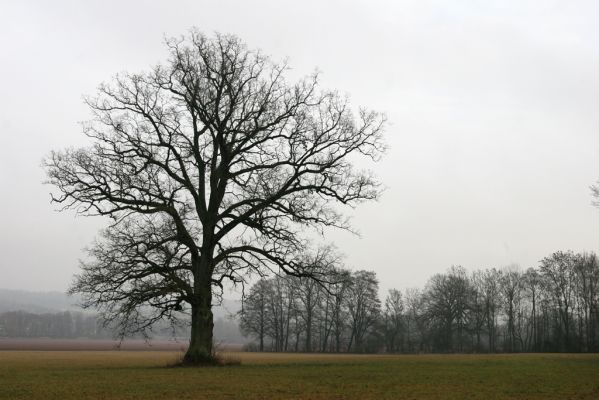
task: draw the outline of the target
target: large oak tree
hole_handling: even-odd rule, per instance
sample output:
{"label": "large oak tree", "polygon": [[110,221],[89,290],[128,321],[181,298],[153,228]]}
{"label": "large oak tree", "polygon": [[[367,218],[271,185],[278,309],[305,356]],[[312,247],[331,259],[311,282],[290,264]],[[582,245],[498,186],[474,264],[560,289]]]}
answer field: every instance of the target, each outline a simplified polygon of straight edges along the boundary
{"label": "large oak tree", "polygon": [[305,254],[311,249],[307,227],[322,231],[323,227],[351,228],[339,205],[351,205],[377,198],[380,184],[368,171],[356,169],[353,163],[361,157],[377,160],[383,149],[381,138],[384,116],[364,109],[352,111],[345,96],[319,88],[317,73],[292,84],[284,78],[289,67],[245,46],[237,37],[226,35],[208,37],[193,29],[186,37],[167,40],[169,60],[145,73],[119,75],[111,82],[100,86],[97,95],[86,100],[95,117],[83,127],[91,142],[89,147],[52,152],[44,162],[50,182],[56,188],[52,200],[81,214],[109,216],[114,220],[92,247],[71,290],[84,295],[86,305],[102,308],[106,317],[120,320],[125,333],[150,326],[154,321],[189,309],[191,316],[191,341],[184,360],[192,364],[212,361],[213,296],[226,280],[243,283],[249,274],[276,271],[300,276],[312,274],[317,267],[304,261],[316,259]]}

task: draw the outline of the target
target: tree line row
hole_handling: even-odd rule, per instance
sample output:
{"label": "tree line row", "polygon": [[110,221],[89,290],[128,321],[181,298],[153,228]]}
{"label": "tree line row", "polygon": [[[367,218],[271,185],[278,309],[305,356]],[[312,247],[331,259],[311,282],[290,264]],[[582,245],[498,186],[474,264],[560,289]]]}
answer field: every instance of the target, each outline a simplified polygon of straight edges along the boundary
{"label": "tree line row", "polygon": [[81,337],[90,338],[110,338],[115,335],[110,328],[103,326],[102,321],[98,319],[97,315],[88,313],[67,311],[61,312],[37,314],[24,311],[11,311],[0,313],[0,337],[10,337],[37,338],[41,337],[60,338],[77,338]]}
{"label": "tree line row", "polygon": [[[113,325],[108,324],[96,313],[91,312],[69,311],[42,313],[34,313],[21,310],[0,313],[0,338],[72,338],[105,339],[115,338],[119,336],[118,328]],[[218,342],[231,343],[239,343],[243,341],[235,322],[224,318],[217,318],[214,322],[214,330]],[[190,334],[189,325],[173,326],[167,321],[160,321],[153,325],[152,338],[188,338]],[[126,338],[143,338],[141,334],[129,335]]]}
{"label": "tree line row", "polygon": [[599,262],[595,253],[576,254],[570,251],[559,251],[541,260],[538,267],[521,270],[516,266],[479,270],[469,273],[459,265],[431,277],[423,289],[390,290],[382,303],[379,297],[379,283],[374,271],[352,271],[331,267],[329,283],[291,276],[262,279],[253,285],[245,297],[239,316],[241,331],[254,340],[253,348],[263,351],[350,352],[599,352]]}

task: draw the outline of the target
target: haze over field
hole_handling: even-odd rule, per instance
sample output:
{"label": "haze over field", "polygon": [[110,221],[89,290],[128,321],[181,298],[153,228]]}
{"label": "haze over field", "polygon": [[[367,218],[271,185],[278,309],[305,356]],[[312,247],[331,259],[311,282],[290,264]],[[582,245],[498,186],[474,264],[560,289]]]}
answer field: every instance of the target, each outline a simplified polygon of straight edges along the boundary
{"label": "haze over field", "polygon": [[350,93],[353,105],[364,105],[387,113],[390,124],[385,135],[390,149],[381,163],[370,166],[388,187],[379,203],[367,204],[354,210],[354,225],[362,234],[361,238],[337,232],[329,236],[346,256],[347,266],[377,271],[383,289],[422,286],[431,275],[457,263],[471,269],[519,263],[523,267],[536,265],[539,259],[559,249],[598,251],[599,210],[592,207],[589,186],[599,178],[599,87],[598,4],[590,1],[449,1],[301,2],[285,4],[275,1],[243,2],[168,2],[58,1],[5,2],[0,8],[0,42],[3,52],[0,74],[5,77],[0,98],[0,222],[0,288],[64,291],[78,269],[77,259],[106,221],[53,212],[40,163],[49,150],[86,144],[77,122],[90,117],[81,95],[94,93],[97,85],[120,71],[138,72],[165,58],[162,36],[180,35],[193,24],[207,33],[215,31],[237,34],[252,47],[257,47],[278,60],[289,56],[291,80],[319,68],[324,86]]}

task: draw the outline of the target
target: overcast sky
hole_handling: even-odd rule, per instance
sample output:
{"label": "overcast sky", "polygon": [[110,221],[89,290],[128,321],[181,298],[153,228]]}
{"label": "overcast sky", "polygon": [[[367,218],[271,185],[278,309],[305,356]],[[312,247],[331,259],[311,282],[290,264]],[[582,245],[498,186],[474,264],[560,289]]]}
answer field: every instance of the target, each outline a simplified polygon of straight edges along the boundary
{"label": "overcast sky", "polygon": [[65,290],[78,268],[78,259],[105,221],[55,212],[49,201],[50,187],[42,185],[41,158],[51,150],[87,143],[77,122],[90,118],[81,96],[94,93],[97,85],[121,71],[140,72],[166,58],[163,37],[183,34],[193,25],[206,32],[233,33],[278,60],[287,57],[296,77],[320,69],[324,86],[349,93],[353,104],[386,112],[390,123],[385,134],[390,150],[375,168],[387,188],[380,202],[357,208],[353,219],[361,238],[338,233],[332,236],[350,267],[376,270],[383,290],[423,285],[430,275],[460,264],[470,270],[518,263],[525,269],[552,252],[560,249],[599,251],[599,210],[591,206],[590,187],[599,177],[599,1],[445,1],[196,1],[0,1],[0,288],[38,290]]}

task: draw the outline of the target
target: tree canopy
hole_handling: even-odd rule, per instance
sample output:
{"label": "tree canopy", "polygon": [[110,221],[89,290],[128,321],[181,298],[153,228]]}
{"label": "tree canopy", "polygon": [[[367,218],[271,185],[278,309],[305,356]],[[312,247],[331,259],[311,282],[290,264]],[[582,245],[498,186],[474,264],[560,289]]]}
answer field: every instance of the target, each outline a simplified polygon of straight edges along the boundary
{"label": "tree canopy", "polygon": [[[384,148],[382,138],[385,116],[365,109],[352,110],[346,97],[320,88],[317,73],[292,84],[286,81],[287,63],[276,63],[259,51],[249,49],[238,37],[227,35],[206,36],[194,29],[187,36],[167,40],[168,60],[145,73],[117,75],[112,82],[100,85],[97,95],[86,99],[94,118],[83,126],[92,143],[89,147],[52,152],[44,162],[49,181],[56,189],[52,200],[81,214],[109,216],[113,221],[91,248],[89,257],[71,290],[86,295],[86,305],[100,307],[108,318],[121,320],[124,332],[148,328],[157,318],[174,318],[176,312],[190,310],[192,334],[186,361],[194,363],[212,360],[212,300],[214,288],[222,288],[224,282],[242,283],[251,275],[273,271],[300,276],[314,275],[320,266],[313,262],[326,259],[304,233],[306,228],[320,230],[326,227],[352,229],[338,204],[353,206],[379,196],[379,181],[368,171],[353,167],[358,158],[378,160]],[[142,312],[151,305],[155,313]]]}

